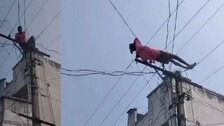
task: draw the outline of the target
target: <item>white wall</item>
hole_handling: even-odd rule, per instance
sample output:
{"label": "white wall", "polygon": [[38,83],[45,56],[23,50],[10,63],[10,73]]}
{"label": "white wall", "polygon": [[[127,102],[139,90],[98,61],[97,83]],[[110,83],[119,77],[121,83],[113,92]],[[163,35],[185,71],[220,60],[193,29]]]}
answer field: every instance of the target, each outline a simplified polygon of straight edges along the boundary
{"label": "white wall", "polygon": [[[186,125],[189,126],[197,126],[197,124],[204,125],[210,125],[215,124],[224,125],[224,96],[221,95],[204,88],[202,86],[198,85],[187,84],[183,82],[183,92],[187,93],[190,97],[189,101],[185,98],[184,102],[185,116],[187,120],[186,121]],[[167,89],[165,85],[158,87],[152,92],[150,93],[148,103],[148,111],[143,119],[138,121],[136,124],[130,126],[150,126],[148,125],[158,126],[162,125],[164,122],[168,120],[168,118],[172,116],[175,111],[175,108],[168,110],[169,105],[171,105],[171,100],[174,95],[174,93],[172,96],[170,91],[173,90],[175,93],[175,82],[173,79],[173,88],[168,88],[168,93],[166,89]],[[169,122],[169,126],[175,126],[176,118],[177,117],[173,117]],[[165,108],[162,107],[164,102]]]}
{"label": "white wall", "polygon": [[[50,60],[36,55],[37,61],[36,69],[36,73],[39,95],[40,118],[40,119],[53,124],[56,124],[56,126],[60,126],[61,124],[61,92],[60,69],[61,65]],[[29,75],[28,77],[24,77],[25,74],[28,74],[28,72],[24,74],[23,72],[25,68],[25,60],[22,60],[22,61],[18,63],[13,72],[14,77],[9,86],[5,88],[4,93],[5,94],[7,94],[7,96],[11,96],[16,93],[22,88],[23,88],[27,89],[26,84],[30,81],[29,79]],[[25,91],[23,95],[27,95]],[[28,97],[31,97],[31,93],[30,96]],[[16,108],[19,109],[21,108]]]}
{"label": "white wall", "polygon": [[38,64],[36,67],[37,78],[37,82],[39,87],[39,94],[40,92],[39,99],[40,99],[39,103],[40,109],[40,113],[41,119],[51,123],[56,124],[56,126],[60,126],[61,124],[61,83],[60,76],[61,78],[60,69],[61,68],[60,64],[54,62],[44,58],[38,57],[36,58],[41,61],[39,66]]}
{"label": "white wall", "polygon": [[168,110],[168,108],[171,103],[171,97],[170,88],[169,88],[165,85],[163,85],[158,88],[155,89],[148,97],[148,112],[146,113],[144,118],[140,120],[138,120],[136,124],[131,126],[147,126],[151,125],[155,126],[159,126],[166,122],[172,115],[173,111],[172,109],[170,110]]}
{"label": "white wall", "polygon": [[194,87],[191,85],[185,85],[185,89],[189,91],[192,96],[192,100],[190,101],[185,101],[185,114],[188,121],[187,120],[187,125],[195,125],[197,120],[201,125],[206,125],[212,124],[223,123],[224,126],[224,97],[216,93],[215,93],[203,88]]}
{"label": "white wall", "polygon": [[3,106],[4,110],[3,117],[3,121],[2,126],[13,126],[17,124],[25,126],[27,125],[31,126],[32,122],[32,121],[28,119],[18,115],[18,113],[30,116],[32,116],[32,108],[31,104],[7,98],[4,98],[3,100],[4,104]]}

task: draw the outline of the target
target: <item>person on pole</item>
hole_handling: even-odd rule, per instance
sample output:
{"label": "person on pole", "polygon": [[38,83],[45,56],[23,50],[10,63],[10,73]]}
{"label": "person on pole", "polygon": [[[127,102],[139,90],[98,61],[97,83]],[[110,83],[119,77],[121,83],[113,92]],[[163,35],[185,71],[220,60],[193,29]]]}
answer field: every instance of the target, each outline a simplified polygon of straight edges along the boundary
{"label": "person on pole", "polygon": [[155,61],[157,61],[163,64],[168,64],[170,62],[176,65],[186,69],[193,69],[196,65],[196,63],[190,64],[189,64],[178,56],[173,54],[152,48],[148,46],[143,46],[139,40],[138,38],[135,38],[134,42],[130,44],[129,45],[130,53],[132,54],[134,50],[136,53],[136,58],[140,58],[139,57],[143,60],[141,61],[149,61],[153,63],[155,63]]}
{"label": "person on pole", "polygon": [[18,29],[18,33],[15,34],[15,40],[18,44],[19,42],[19,44],[25,54],[26,52],[27,54],[28,50],[32,49],[33,51],[35,48],[34,40],[35,42],[35,40],[33,36],[32,35],[28,41],[26,38],[26,32],[24,31],[22,31],[22,27],[20,26],[18,26],[17,31]]}

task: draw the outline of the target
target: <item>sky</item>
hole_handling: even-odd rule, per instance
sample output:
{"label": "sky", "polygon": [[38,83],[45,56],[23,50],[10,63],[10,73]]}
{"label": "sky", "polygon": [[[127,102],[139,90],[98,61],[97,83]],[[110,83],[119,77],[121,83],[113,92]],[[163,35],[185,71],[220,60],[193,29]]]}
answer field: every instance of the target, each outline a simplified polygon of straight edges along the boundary
{"label": "sky", "polygon": [[[75,70],[80,69],[90,69],[106,71],[114,71],[119,70],[123,71],[128,67],[127,71],[140,71],[145,67],[141,64],[132,63],[131,62],[135,56],[130,54],[128,47],[129,43],[132,43],[135,37],[108,0],[99,0],[95,1],[83,0],[61,0],[62,14],[62,67]],[[141,88],[145,85],[147,80],[152,76],[150,75],[143,77],[129,76],[115,77],[98,75],[79,77],[71,77],[62,75],[62,125],[71,126],[83,126],[105,97],[112,88],[112,90],[99,108],[88,122],[86,126],[112,126],[118,118],[116,125],[121,126],[127,125],[127,115],[126,113],[129,108],[137,107],[139,113],[143,113],[147,112],[147,96],[161,81],[157,75],[149,82],[149,86],[147,86],[140,92]],[[190,63],[198,62],[224,40],[224,24],[223,7],[211,18],[210,18],[217,9],[222,5],[224,1],[220,0],[196,0],[184,0],[178,10],[176,26],[176,35],[188,22],[188,24],[175,39],[173,53],[176,53],[189,40],[188,44],[177,54],[182,58]],[[111,0],[115,6],[134,33],[140,40],[144,44],[161,50],[165,48],[165,44],[167,32],[167,23],[162,27],[152,40],[148,42],[163,23],[169,15],[168,0]],[[182,72],[183,76],[190,78],[193,82],[198,83],[224,65],[223,53],[224,45],[220,45],[198,65],[192,70],[186,72]],[[200,84],[204,87],[224,95],[224,89],[222,84],[224,71],[220,70],[208,79]],[[175,12],[169,22],[169,43],[174,37]],[[171,0],[171,13],[176,7],[176,0]],[[172,71],[179,70],[184,70],[172,65]],[[195,17],[195,13],[207,2],[205,6]],[[168,46],[167,52],[172,52],[172,46]],[[154,71],[149,68],[144,70],[145,72]],[[133,98],[139,93],[137,98],[132,102]],[[196,32],[200,29],[196,35],[190,39]],[[131,63],[130,68],[127,66]],[[122,113],[121,119],[119,117]],[[155,65],[161,65],[157,63]]]}
{"label": "sky", "polygon": [[[57,0],[52,1],[48,0],[35,0],[28,6],[31,0],[25,0],[25,3],[28,8],[25,15],[26,23],[24,23],[24,15],[22,16],[24,8],[24,1],[20,0],[20,13],[21,17],[20,22],[23,27],[30,25],[27,30],[28,36],[34,35],[36,37],[40,34],[37,42],[49,48],[60,52],[60,54],[45,50],[38,45],[39,49],[51,55],[51,59],[62,64],[62,68],[73,69],[90,69],[106,71],[124,71],[126,68],[128,72],[138,72],[143,70],[143,65],[132,62],[135,56],[129,52],[128,45],[133,42],[136,35],[143,44],[162,50],[165,46],[167,33],[169,34],[169,42],[174,39],[175,13],[171,16],[168,26],[168,32],[167,31],[167,23],[163,26],[155,36],[154,35],[169,15],[168,0],[122,0],[111,0],[135,35],[132,33],[108,0],[87,1],[87,0]],[[113,126],[116,121],[116,126],[122,126],[127,125],[127,116],[126,112],[133,107],[137,108],[139,113],[144,114],[147,110],[147,95],[162,82],[157,75],[152,78],[146,87],[144,87],[152,75],[147,75],[138,77],[125,75],[121,77],[117,77],[98,75],[78,77],[73,77],[62,75],[61,81],[62,87],[62,107],[62,126],[82,126],[86,123],[86,126],[99,126],[100,123],[103,126]],[[176,34],[181,31],[175,39],[174,44],[173,53],[177,53],[180,48],[187,42],[189,43],[177,54],[189,63],[203,61],[193,69],[182,73],[183,76],[190,78],[193,82],[198,83],[204,87],[211,90],[224,95],[224,89],[222,84],[224,71],[222,69],[213,75],[208,79],[200,83],[203,79],[210,75],[224,65],[223,53],[224,45],[221,43],[224,39],[224,18],[223,14],[224,8],[221,7],[224,1],[220,0],[184,0],[178,8],[176,27]],[[13,4],[14,0],[1,0],[0,9],[0,21],[8,19],[0,29],[0,32],[7,35],[16,24],[18,20],[18,0]],[[18,62],[19,52],[12,48],[12,46],[0,47],[0,72],[0,78],[6,77],[9,82],[12,78],[11,68]],[[171,13],[176,7],[176,0],[171,0]],[[172,65],[171,71],[184,70]],[[102,104],[99,108],[88,122],[87,121],[99,105]],[[196,12],[207,2],[207,3],[201,11],[195,16]],[[168,46],[167,51],[172,53],[172,46]],[[154,71],[148,67],[144,72]],[[0,43],[4,43],[5,39],[0,38]],[[7,17],[6,16],[11,6],[12,8]],[[14,36],[15,30],[10,36]],[[215,49],[209,56],[208,54],[214,49]],[[161,65],[157,62],[155,65]]]}

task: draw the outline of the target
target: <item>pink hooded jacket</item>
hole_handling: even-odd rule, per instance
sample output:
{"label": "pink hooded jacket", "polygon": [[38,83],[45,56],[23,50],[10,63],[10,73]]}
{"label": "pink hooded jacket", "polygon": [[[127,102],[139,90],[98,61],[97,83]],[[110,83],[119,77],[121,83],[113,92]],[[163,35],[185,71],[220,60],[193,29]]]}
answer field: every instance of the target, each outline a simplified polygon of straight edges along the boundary
{"label": "pink hooded jacket", "polygon": [[137,39],[139,38],[135,38],[134,43],[136,47],[136,54],[139,55],[139,56],[143,61],[150,60],[154,63],[155,63],[155,61],[160,55],[160,50],[157,50],[147,46],[143,46],[139,40]]}

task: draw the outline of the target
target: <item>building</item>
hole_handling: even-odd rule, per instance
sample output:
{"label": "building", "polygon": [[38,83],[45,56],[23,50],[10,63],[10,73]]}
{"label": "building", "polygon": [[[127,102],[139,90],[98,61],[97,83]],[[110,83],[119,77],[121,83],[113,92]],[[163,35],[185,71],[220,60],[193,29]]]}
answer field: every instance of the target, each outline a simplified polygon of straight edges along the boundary
{"label": "building", "polygon": [[[31,86],[30,77],[29,66],[27,66],[27,59],[22,58],[13,68],[13,79],[11,82],[7,82],[5,79],[1,79],[0,82],[0,126],[32,126],[32,99]],[[35,71],[38,90],[39,108],[40,119],[43,123],[40,124],[44,126],[50,126],[45,123],[57,126],[61,126],[61,92],[60,73],[61,65],[44,57],[40,55],[35,54],[35,68],[34,66]]]}
{"label": "building", "polygon": [[[224,126],[224,96],[209,90],[197,84],[192,82],[186,83],[182,82],[181,85],[182,94],[184,100],[183,105],[183,114],[181,118],[186,126],[208,126],[215,125]],[[177,100],[176,95],[175,80],[167,77],[162,83],[147,96],[148,100],[148,111],[144,114],[139,114],[136,108],[129,109],[127,113],[128,113],[128,126],[177,126],[177,117],[176,110],[177,112],[176,106]]]}

